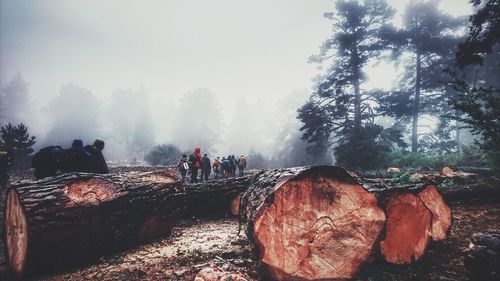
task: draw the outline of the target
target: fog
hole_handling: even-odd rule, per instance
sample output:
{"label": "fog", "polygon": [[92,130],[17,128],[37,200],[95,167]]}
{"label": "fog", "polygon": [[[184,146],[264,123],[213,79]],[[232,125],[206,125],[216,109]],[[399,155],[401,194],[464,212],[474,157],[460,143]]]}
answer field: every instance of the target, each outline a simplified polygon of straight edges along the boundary
{"label": "fog", "polygon": [[[232,0],[194,1],[86,1],[80,0],[30,1],[0,0],[0,85],[4,92],[14,89],[21,93],[16,100],[2,100],[7,122],[25,122],[37,139],[37,148],[53,144],[69,146],[73,138],[81,138],[87,143],[97,138],[106,140],[106,157],[115,160],[141,159],[154,144],[173,143],[185,152],[197,146],[214,156],[247,154],[252,149],[270,157],[276,157],[293,142],[300,139],[300,125],[295,112],[308,98],[319,70],[316,65],[308,64],[308,58],[317,53],[322,42],[331,35],[331,23],[322,16],[334,8],[332,0],[276,0],[236,1]],[[401,68],[392,64],[374,62],[368,73],[367,87],[388,89],[392,87]],[[442,0],[438,7],[453,15],[468,15],[473,11],[467,0]],[[401,24],[401,14],[408,1],[387,1],[399,11],[394,24]]]}

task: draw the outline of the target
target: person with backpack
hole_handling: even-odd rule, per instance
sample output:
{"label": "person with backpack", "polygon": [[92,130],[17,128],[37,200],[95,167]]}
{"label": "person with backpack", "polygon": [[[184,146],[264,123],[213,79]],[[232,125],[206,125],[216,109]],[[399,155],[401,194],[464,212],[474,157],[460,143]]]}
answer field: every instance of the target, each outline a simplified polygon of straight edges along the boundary
{"label": "person with backpack", "polygon": [[187,172],[189,168],[189,166],[187,156],[186,154],[183,154],[182,157],[179,162],[178,167],[179,170],[181,174],[182,179],[182,183],[185,183],[185,180]]}
{"label": "person with backpack", "polygon": [[65,151],[59,146],[49,146],[39,150],[33,157],[31,161],[31,165],[34,170],[34,175],[36,179],[43,179],[43,178],[55,176],[60,168],[60,159]]}
{"label": "person with backpack", "polygon": [[84,149],[82,140],[76,139],[73,142],[72,147],[63,151],[60,160],[60,168],[63,173],[78,172],[88,172],[88,164],[92,155]]}
{"label": "person with backpack", "polygon": [[213,168],[214,174],[214,178],[216,179],[220,177],[221,161],[218,159],[221,157],[217,157],[214,161],[212,166]]}
{"label": "person with backpack", "polygon": [[207,182],[211,171],[211,162],[206,153],[203,157],[202,160],[202,167],[201,180],[205,179]]}
{"label": "person with backpack", "polygon": [[105,159],[102,152],[105,144],[103,140],[96,139],[91,147],[90,145],[85,146],[84,150],[91,155],[87,160],[87,170],[85,171],[92,173],[105,174],[110,173]]}
{"label": "person with backpack", "polygon": [[231,176],[234,177],[236,176],[236,169],[237,165],[236,160],[234,155],[230,155],[229,158],[230,156],[231,172]]}
{"label": "person with backpack", "polygon": [[229,177],[231,172],[231,164],[229,159],[224,157],[223,156],[221,167],[222,165],[222,170],[225,178]]}
{"label": "person with backpack", "polygon": [[190,183],[194,183],[198,182],[198,177],[197,179],[198,174],[198,170],[201,168],[202,162],[201,152],[200,148],[196,147],[195,146],[194,153],[190,155],[189,160],[189,164],[191,172],[191,178]]}
{"label": "person with backpack", "polygon": [[238,161],[239,175],[240,177],[243,176],[244,172],[244,170],[246,167],[246,160],[244,156],[242,155],[241,155]]}

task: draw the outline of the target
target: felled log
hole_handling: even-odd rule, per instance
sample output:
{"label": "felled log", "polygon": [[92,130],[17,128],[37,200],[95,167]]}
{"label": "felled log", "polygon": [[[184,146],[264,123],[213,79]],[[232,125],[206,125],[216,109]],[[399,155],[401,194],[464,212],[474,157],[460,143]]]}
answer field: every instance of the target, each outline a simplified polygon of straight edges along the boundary
{"label": "felled log", "polygon": [[408,264],[420,259],[424,255],[430,240],[432,214],[419,197],[410,193],[398,192],[387,196],[385,204],[385,212],[387,217],[385,238],[380,243],[380,252],[387,262],[395,264]]}
{"label": "felled log", "polygon": [[186,185],[185,190],[186,194],[186,198],[185,200],[187,208],[187,215],[202,216],[231,214],[233,206],[232,205],[236,197],[237,197],[249,187],[254,177],[253,175],[246,175],[246,176],[212,180],[206,182]]}
{"label": "felled log", "polygon": [[117,250],[130,247],[140,242],[169,232],[171,227],[170,222],[177,217],[175,213],[183,208],[182,197],[184,193],[182,186],[173,173],[159,172],[133,173],[102,175],[73,173],[45,179],[36,182],[26,181],[13,184],[7,195],[4,220],[6,251],[10,269],[19,276],[26,271],[35,271],[35,269],[50,270],[66,264],[80,264]]}
{"label": "felled log", "polygon": [[469,273],[472,280],[480,280],[491,281],[500,279],[500,233],[496,232],[488,232],[484,233],[477,233],[473,234],[469,248],[469,252],[465,258],[464,264]]}
{"label": "felled log", "polygon": [[451,209],[446,203],[434,185],[427,185],[424,189],[417,194],[420,199],[431,212],[432,213],[431,230],[431,236],[434,241],[438,241],[443,240],[447,238],[451,227],[452,219]]}
{"label": "felled log", "polygon": [[342,168],[331,166],[317,166],[270,170],[257,174],[253,183],[243,195],[240,202],[241,218],[246,225],[245,231],[258,250],[265,274],[276,280],[327,280],[352,277],[369,258],[385,221],[384,212],[378,207],[376,197],[364,189]]}

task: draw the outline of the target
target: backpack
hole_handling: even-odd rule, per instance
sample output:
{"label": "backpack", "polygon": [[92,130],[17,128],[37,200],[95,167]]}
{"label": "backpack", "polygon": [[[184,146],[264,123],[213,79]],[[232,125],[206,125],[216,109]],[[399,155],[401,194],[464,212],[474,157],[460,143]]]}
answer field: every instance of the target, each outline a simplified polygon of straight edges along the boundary
{"label": "backpack", "polygon": [[64,150],[60,158],[60,165],[61,171],[65,173],[74,172],[88,172],[88,167],[91,160],[91,154],[87,152],[82,149],[76,148],[71,148]]}
{"label": "backpack", "polygon": [[196,163],[198,160],[195,154],[191,154],[189,158],[189,163],[190,167],[194,167],[196,164]]}
{"label": "backpack", "polygon": [[34,173],[37,179],[41,179],[46,177],[55,176],[57,171],[60,167],[60,158],[64,150],[59,146],[51,146],[40,149],[34,156],[31,161],[32,168],[36,169]]}

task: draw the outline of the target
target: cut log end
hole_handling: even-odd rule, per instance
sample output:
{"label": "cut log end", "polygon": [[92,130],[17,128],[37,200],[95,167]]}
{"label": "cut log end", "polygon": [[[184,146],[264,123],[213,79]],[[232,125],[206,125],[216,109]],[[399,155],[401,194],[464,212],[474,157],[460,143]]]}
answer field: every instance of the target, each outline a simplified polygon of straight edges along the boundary
{"label": "cut log end", "polygon": [[231,214],[235,216],[238,216],[240,211],[240,206],[241,194],[238,195],[238,196],[231,201],[230,210]]}
{"label": "cut log end", "polygon": [[319,176],[317,177],[303,177],[289,180],[278,186],[279,190],[274,193],[274,203],[259,211],[254,222],[254,229],[255,239],[260,251],[263,263],[267,268],[269,274],[276,280],[293,280],[298,279],[311,280],[343,278],[348,278],[353,276],[367,259],[384,224],[385,216],[382,210],[378,207],[375,196],[364,190],[361,186],[351,183],[340,182],[331,178]]}
{"label": "cut log end", "polygon": [[5,209],[5,214],[4,229],[6,252],[11,271],[18,275],[21,275],[24,269],[27,252],[28,238],[28,224],[25,212],[20,200],[18,192],[14,189],[8,191]]}
{"label": "cut log end", "polygon": [[390,263],[397,264],[408,264],[420,259],[424,254],[430,240],[432,215],[430,211],[418,196],[408,193],[399,193],[390,195],[387,199],[386,208],[387,221],[386,224],[386,235],[385,240],[381,241],[380,248],[382,256]]}
{"label": "cut log end", "polygon": [[446,239],[450,230],[452,222],[452,217],[451,210],[442,197],[439,193],[437,189],[434,185],[429,185],[422,191],[418,195],[421,200],[432,213],[432,226],[431,233],[433,241],[438,241]]}

